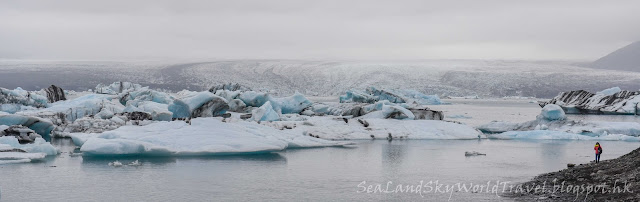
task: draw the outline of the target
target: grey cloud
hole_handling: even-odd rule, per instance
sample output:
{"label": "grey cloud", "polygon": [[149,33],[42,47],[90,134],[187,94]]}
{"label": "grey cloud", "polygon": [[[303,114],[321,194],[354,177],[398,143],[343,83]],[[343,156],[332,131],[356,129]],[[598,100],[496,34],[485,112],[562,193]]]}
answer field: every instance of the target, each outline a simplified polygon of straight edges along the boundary
{"label": "grey cloud", "polygon": [[223,59],[357,59],[369,60],[440,59],[528,59],[593,60],[615,49],[640,39],[640,14],[635,9],[640,7],[639,1],[618,1],[614,3],[601,1],[336,1],[275,1],[253,0],[225,1],[126,1],[122,0],[102,1],[18,1],[0,1],[0,58],[65,59],[151,59],[158,58],[181,59],[200,58]]}

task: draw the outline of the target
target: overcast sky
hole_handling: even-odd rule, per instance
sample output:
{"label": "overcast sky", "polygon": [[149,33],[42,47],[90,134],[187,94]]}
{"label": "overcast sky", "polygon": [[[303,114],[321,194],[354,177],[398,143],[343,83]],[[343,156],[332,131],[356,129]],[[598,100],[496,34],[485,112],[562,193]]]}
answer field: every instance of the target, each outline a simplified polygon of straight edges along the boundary
{"label": "overcast sky", "polygon": [[458,1],[408,1],[392,0],[388,1],[366,0],[359,1],[339,0],[267,0],[181,1],[151,0],[147,1],[115,0],[92,1],[82,0],[46,0],[42,1],[2,0],[0,4],[0,58],[45,59],[63,60],[70,59],[94,60],[170,59],[331,59],[372,60],[471,59],[583,60],[594,60],[618,48],[640,39],[640,1],[520,1],[508,0],[498,1],[480,0]]}

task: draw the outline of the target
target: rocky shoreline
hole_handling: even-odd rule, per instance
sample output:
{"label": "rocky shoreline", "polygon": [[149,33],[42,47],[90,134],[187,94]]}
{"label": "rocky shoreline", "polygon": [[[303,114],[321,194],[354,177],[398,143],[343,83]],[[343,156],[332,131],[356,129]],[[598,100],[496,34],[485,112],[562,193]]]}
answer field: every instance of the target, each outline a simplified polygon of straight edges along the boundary
{"label": "rocky shoreline", "polygon": [[640,198],[640,147],[631,152],[618,158],[609,160],[604,160],[599,163],[582,164],[555,172],[543,174],[536,177],[530,181],[519,185],[520,190],[511,192],[505,195],[518,201],[638,201]]}

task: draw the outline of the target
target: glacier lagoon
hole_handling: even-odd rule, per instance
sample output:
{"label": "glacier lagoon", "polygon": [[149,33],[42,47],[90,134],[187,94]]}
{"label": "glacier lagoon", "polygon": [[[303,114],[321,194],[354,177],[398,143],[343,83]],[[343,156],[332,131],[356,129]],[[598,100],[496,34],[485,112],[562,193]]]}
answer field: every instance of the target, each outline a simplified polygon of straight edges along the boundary
{"label": "glacier lagoon", "polygon": [[[363,193],[360,185],[371,185],[392,183],[392,190],[397,184],[412,185],[438,180],[442,184],[466,183],[483,184],[496,181],[517,183],[526,181],[541,173],[555,171],[566,168],[567,163],[586,163],[593,159],[592,141],[542,140],[397,140],[390,141],[382,140],[355,141],[358,146],[353,148],[335,148],[293,149],[266,154],[185,158],[105,158],[70,156],[75,147],[69,139],[55,139],[52,144],[61,150],[62,154],[37,163],[0,165],[0,184],[3,201],[74,201],[97,201],[107,199],[113,201],[143,200],[150,201],[291,200],[353,200],[358,201],[373,200],[398,201],[430,199],[435,200],[448,200],[449,193],[425,193],[421,196],[415,193]],[[607,141],[602,143],[606,150],[601,159],[612,159],[630,152],[638,146],[638,142]],[[454,192],[451,197],[452,201],[483,200],[511,200],[491,193]],[[487,155],[465,157],[464,151],[478,151]],[[116,160],[122,162],[125,166],[116,167],[107,164]],[[140,162],[140,166],[126,166],[135,160]]]}

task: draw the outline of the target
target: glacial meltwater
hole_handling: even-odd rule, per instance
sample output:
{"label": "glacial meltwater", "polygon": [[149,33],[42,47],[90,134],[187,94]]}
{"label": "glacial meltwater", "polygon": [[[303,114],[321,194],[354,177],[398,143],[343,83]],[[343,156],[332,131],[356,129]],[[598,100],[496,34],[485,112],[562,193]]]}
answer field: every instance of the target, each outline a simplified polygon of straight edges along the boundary
{"label": "glacial meltwater", "polygon": [[[440,200],[463,201],[484,199],[489,200],[509,200],[484,191],[473,192],[458,191],[442,193],[435,190],[435,182],[449,186],[456,183],[481,184],[507,182],[514,184],[525,181],[541,173],[555,171],[566,168],[567,163],[589,163],[593,158],[593,142],[587,141],[461,140],[381,140],[357,141],[357,148],[330,148],[298,149],[266,154],[188,158],[92,158],[70,155],[75,148],[69,139],[57,139],[52,143],[64,153],[43,162],[0,165],[1,201],[221,201],[309,200],[344,201],[357,201],[374,200],[395,201],[435,199]],[[638,147],[638,142],[609,141],[601,143],[605,149],[602,160],[618,157]],[[415,192],[386,193],[395,190],[397,185],[419,185],[421,180],[426,185],[433,180],[433,191],[428,193],[425,185],[421,195]],[[385,193],[375,192],[366,193],[368,185],[380,185]],[[487,156],[465,156],[465,151],[476,151]],[[116,167],[107,164],[116,160],[122,162],[124,166]],[[140,162],[140,166],[127,166],[136,159]]]}

